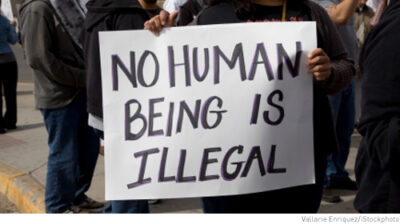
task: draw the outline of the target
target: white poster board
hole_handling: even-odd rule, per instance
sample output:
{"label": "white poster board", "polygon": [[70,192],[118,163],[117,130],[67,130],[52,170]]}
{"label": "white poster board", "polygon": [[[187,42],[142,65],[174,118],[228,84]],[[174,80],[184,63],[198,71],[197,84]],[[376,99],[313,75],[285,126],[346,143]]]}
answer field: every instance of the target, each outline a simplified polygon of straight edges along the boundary
{"label": "white poster board", "polygon": [[1,11],[4,15],[5,16],[10,20],[12,20],[14,18],[13,14],[10,0],[1,0]]}
{"label": "white poster board", "polygon": [[145,30],[104,32],[100,33],[100,41],[105,137],[105,176],[107,200],[174,198],[241,194],[266,191],[314,183],[313,132],[313,95],[312,76],[307,73],[307,55],[317,46],[315,22],[277,23],[262,23],[180,27],[167,29],[158,37]]}

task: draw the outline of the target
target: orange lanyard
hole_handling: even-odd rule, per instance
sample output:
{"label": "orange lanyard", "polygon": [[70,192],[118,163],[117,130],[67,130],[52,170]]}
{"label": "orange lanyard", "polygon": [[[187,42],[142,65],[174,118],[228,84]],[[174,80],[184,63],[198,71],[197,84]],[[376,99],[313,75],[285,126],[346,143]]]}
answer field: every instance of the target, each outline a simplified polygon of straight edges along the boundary
{"label": "orange lanyard", "polygon": [[284,0],[283,3],[282,19],[281,21],[284,22],[286,21],[286,12],[287,4],[287,0]]}

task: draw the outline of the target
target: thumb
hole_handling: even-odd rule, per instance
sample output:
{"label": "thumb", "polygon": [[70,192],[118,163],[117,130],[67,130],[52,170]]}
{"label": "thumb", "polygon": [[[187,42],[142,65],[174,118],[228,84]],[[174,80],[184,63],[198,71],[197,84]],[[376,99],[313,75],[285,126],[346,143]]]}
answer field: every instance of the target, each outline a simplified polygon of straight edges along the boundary
{"label": "thumb", "polygon": [[171,25],[171,26],[175,24],[177,16],[178,16],[179,12],[180,11],[176,10],[172,12],[169,16],[169,25]]}
{"label": "thumb", "polygon": [[164,25],[168,22],[166,21],[169,20],[169,13],[167,11],[163,10],[162,10],[159,15],[160,17],[161,25],[164,26],[166,26]]}

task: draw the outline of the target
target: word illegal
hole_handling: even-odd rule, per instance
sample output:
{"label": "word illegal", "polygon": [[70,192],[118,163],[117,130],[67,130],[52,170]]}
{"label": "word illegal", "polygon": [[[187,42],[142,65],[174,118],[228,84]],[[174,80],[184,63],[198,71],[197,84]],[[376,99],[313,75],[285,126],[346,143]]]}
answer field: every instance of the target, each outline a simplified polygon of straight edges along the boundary
{"label": "word illegal", "polygon": [[[166,171],[168,156],[168,148],[164,146],[162,153],[159,168],[158,183],[169,182],[183,183],[201,181],[210,181],[222,178],[226,181],[232,181],[239,177],[246,178],[255,160],[258,165],[259,172],[261,176],[265,176],[267,173],[272,174],[285,173],[287,172],[286,168],[275,168],[276,153],[277,147],[276,145],[272,145],[266,164],[264,163],[266,151],[259,146],[254,146],[249,150],[247,158],[245,161],[230,161],[233,154],[243,154],[245,150],[243,145],[236,145],[227,150],[221,162],[216,158],[211,156],[212,153],[216,154],[223,150],[219,147],[210,147],[204,149],[200,167],[200,172],[198,176],[184,176],[187,150],[183,148],[180,153],[180,159],[175,171],[173,173],[178,174],[175,176],[166,176]],[[128,190],[134,188],[153,182],[151,177],[145,177],[148,157],[161,153],[158,147],[133,153],[135,158],[141,158],[141,163],[138,175],[138,180],[127,185]],[[214,164],[220,167],[220,173],[207,174],[207,169],[209,165]],[[232,167],[234,168],[232,172]]]}

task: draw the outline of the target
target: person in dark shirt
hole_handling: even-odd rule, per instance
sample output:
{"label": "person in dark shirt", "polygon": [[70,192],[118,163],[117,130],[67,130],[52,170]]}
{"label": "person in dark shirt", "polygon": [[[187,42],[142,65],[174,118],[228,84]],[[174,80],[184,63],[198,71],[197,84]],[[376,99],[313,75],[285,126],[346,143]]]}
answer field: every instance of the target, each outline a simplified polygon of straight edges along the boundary
{"label": "person in dark shirt", "polygon": [[45,194],[45,208],[47,213],[76,213],[82,209],[89,210],[101,208],[103,204],[89,198],[86,194],[90,187],[99,152],[99,140],[92,129],[87,124],[88,115],[85,108],[86,104],[85,84],[85,71],[82,50],[74,41],[71,35],[67,32],[64,24],[58,16],[55,9],[49,0],[23,0],[19,8],[19,31],[20,40],[23,47],[26,62],[33,70],[35,107],[41,111],[48,135],[49,155],[48,154]]}
{"label": "person in dark shirt", "polygon": [[[85,22],[85,29],[83,34],[84,44],[83,42],[87,79],[87,94],[88,98],[87,105],[87,109],[89,113],[89,125],[95,129],[99,137],[104,139],[103,124],[102,96],[101,79],[100,57],[98,33],[105,30],[122,30],[143,29],[144,22],[160,12],[160,8],[156,5],[156,0],[129,0],[125,1],[109,0],[92,0],[87,3],[88,12]],[[119,200],[117,201],[111,201],[104,209],[104,213],[149,213],[148,200]]]}
{"label": "person in dark shirt", "polygon": [[[335,136],[335,130],[333,125],[332,114],[327,95],[336,93],[347,87],[351,80],[354,73],[353,63],[347,59],[347,53],[341,41],[335,41],[340,38],[335,26],[332,22],[324,9],[309,1],[289,0],[243,0],[225,1],[215,0],[209,2],[210,7],[202,11],[195,21],[197,25],[254,22],[293,21],[316,21],[318,32],[318,48],[311,53],[308,63],[309,71],[314,77],[314,91],[313,95],[314,101],[314,150],[316,183],[308,185],[252,194],[228,196],[219,196],[202,198],[204,212],[209,213],[310,213],[317,212],[321,201],[324,176],[326,165],[327,155],[334,151],[338,148]],[[163,11],[160,15],[145,23],[145,29],[149,29],[158,35],[163,27],[172,26],[174,22],[174,15],[169,15]]]}
{"label": "person in dark shirt", "polygon": [[361,116],[358,130],[363,137],[357,155],[355,167],[356,180],[359,187],[354,203],[355,208],[360,212],[365,213],[400,213],[400,150],[400,75],[399,64],[400,46],[398,42],[400,38],[400,1],[391,1],[383,13],[379,23],[371,30],[366,39],[360,55],[360,68],[362,75],[362,89]]}

